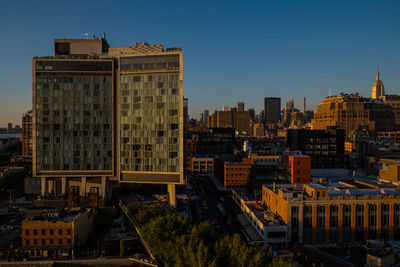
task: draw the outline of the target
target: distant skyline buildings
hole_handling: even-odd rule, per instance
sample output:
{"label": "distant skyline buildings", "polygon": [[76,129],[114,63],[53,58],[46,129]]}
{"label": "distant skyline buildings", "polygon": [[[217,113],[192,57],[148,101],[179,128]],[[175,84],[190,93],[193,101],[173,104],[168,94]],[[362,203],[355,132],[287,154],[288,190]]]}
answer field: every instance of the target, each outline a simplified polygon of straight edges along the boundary
{"label": "distant skyline buildings", "polygon": [[[124,9],[117,5],[87,1],[80,3],[80,12],[76,12],[73,5],[64,7],[61,3],[42,2],[25,4],[22,10],[18,2],[8,1],[3,6],[7,12],[1,16],[0,21],[6,30],[2,34],[2,48],[0,52],[0,127],[6,127],[8,122],[18,124],[23,113],[31,108],[31,56],[51,54],[52,46],[47,44],[61,28],[65,33],[63,38],[79,37],[88,31],[90,36],[104,31],[115,44],[128,45],[132,38],[150,43],[162,43],[169,47],[185,47],[185,96],[190,100],[189,115],[196,117],[205,109],[213,111],[223,105],[231,105],[241,98],[247,107],[253,107],[257,114],[263,109],[263,96],[280,96],[283,104],[292,97],[299,108],[302,96],[306,96],[308,109],[314,110],[332,88],[332,95],[358,92],[364,96],[371,96],[371,78],[376,72],[376,64],[380,64],[386,89],[395,92],[399,89],[400,55],[397,51],[400,38],[398,34],[399,20],[396,12],[400,7],[400,1],[389,2],[367,1],[356,3],[322,1],[310,3],[293,2],[289,4],[278,2],[253,3],[237,2],[227,5],[222,2],[213,3],[212,9],[203,4],[170,2],[167,6],[162,2],[124,3]],[[104,20],[96,14],[119,14],[110,20]],[[386,42],[368,42],[372,36],[380,36]],[[169,15],[168,9],[179,10],[180,16],[173,17]],[[378,13],[388,15],[378,20],[370,20]],[[74,12],[74,21],[62,19]],[[137,21],[151,21],[151,23],[141,23],[139,28]],[[137,20],[133,21],[127,19],[133,14]],[[36,41],[27,46],[26,39]],[[95,5],[95,12],[83,12],[83,10],[93,10]],[[176,30],[173,25],[181,25]]]}

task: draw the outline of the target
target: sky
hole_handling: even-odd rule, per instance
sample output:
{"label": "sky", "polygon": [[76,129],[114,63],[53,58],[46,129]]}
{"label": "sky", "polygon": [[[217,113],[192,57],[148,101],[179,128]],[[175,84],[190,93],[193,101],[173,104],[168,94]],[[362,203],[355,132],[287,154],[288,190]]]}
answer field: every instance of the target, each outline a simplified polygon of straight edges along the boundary
{"label": "sky", "polygon": [[306,96],[308,109],[315,109],[329,93],[330,87],[332,94],[359,92],[363,96],[370,96],[372,84],[375,80],[378,63],[381,71],[381,77],[387,94],[400,94],[400,1],[328,1],[206,1],[87,1],[3,1],[0,15],[0,128],[11,122],[21,124],[21,115],[32,107],[32,56],[53,55],[53,38],[85,38],[85,32],[90,35],[106,33],[110,46],[130,46],[136,41],[144,41],[150,44],[162,44],[166,47],[182,47],[184,55],[184,94],[189,100],[189,115],[198,118],[205,108],[211,112],[224,106],[235,106],[238,101],[245,101],[245,108],[254,107],[257,113],[263,109],[263,98],[268,96],[281,97],[283,106],[292,97],[297,108],[301,109],[301,98]]}

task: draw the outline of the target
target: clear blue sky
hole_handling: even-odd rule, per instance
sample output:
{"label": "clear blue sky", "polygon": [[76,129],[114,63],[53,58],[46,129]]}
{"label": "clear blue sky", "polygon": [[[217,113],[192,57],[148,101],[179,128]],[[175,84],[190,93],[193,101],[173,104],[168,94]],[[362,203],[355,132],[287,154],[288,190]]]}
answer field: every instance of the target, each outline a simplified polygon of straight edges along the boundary
{"label": "clear blue sky", "polygon": [[375,79],[377,64],[381,66],[381,76],[387,93],[400,94],[400,1],[187,1],[80,1],[4,1],[0,10],[0,127],[10,121],[19,124],[22,113],[31,108],[31,60],[33,55],[52,55],[53,38],[84,38],[84,33],[95,34],[106,32],[110,46],[125,46],[137,41],[145,41],[152,44],[162,43],[167,47],[182,46],[184,53],[184,95],[189,98],[189,113],[195,117],[206,108],[211,112],[223,105],[232,106],[243,98],[246,107],[254,107],[258,113],[263,107],[263,97],[268,96],[282,97],[282,106],[289,98],[294,98],[296,107],[301,107],[301,96],[306,96],[309,108],[315,109],[332,88],[332,94],[358,92],[365,96],[370,96],[371,85]]}

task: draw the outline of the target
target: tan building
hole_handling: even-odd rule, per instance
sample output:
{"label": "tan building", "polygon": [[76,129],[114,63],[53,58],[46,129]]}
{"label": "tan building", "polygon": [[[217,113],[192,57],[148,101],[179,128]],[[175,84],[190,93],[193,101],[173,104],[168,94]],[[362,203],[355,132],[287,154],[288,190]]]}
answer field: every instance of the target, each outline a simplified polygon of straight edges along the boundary
{"label": "tan building", "polygon": [[209,117],[207,124],[207,128],[234,128],[240,134],[244,133],[247,135],[251,135],[250,116],[250,111],[240,111],[236,108],[230,108],[229,110],[217,111]]}
{"label": "tan building", "polygon": [[32,110],[31,110],[23,114],[22,121],[22,156],[25,161],[31,161],[32,159]]}
{"label": "tan building", "polygon": [[212,157],[192,157],[190,162],[191,166],[190,170],[192,173],[199,174],[203,174],[214,173],[214,158]]}
{"label": "tan building", "polygon": [[380,183],[365,179],[356,180],[339,180],[338,182],[324,185],[318,184],[290,185],[262,185],[262,201],[268,210],[280,217],[289,227],[289,240],[296,242],[313,243],[363,241],[369,239],[382,239],[387,240],[400,238],[400,189],[390,184]]}
{"label": "tan building", "polygon": [[357,129],[360,126],[364,125],[368,126],[371,131],[386,131],[395,128],[395,118],[393,108],[380,102],[373,102],[368,98],[364,98],[357,94],[342,94],[339,96],[326,97],[320,105],[319,103],[317,110],[314,115],[314,119],[312,123],[313,129],[325,129],[329,126],[337,126],[340,128],[345,130],[345,136],[349,136],[353,130]]}
{"label": "tan building", "polygon": [[381,168],[379,170],[379,178],[382,180],[389,181],[398,184],[400,183],[400,159],[386,159],[382,158],[379,160]]}
{"label": "tan building", "polygon": [[253,136],[255,136],[260,137],[265,136],[265,128],[263,123],[255,123],[253,126]]}
{"label": "tan building", "polygon": [[33,257],[55,257],[72,256],[74,247],[78,245],[85,244],[88,236],[91,232],[93,228],[93,221],[95,213],[95,209],[88,209],[75,208],[71,209],[53,210],[54,211],[47,210],[33,216],[22,221],[22,248]]}

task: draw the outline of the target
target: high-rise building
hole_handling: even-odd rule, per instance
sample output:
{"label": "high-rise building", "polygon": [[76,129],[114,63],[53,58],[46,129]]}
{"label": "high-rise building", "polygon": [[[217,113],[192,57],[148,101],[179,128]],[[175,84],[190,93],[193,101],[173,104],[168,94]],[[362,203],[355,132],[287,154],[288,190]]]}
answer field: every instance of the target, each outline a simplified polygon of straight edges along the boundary
{"label": "high-rise building", "polygon": [[240,101],[242,102],[238,102],[237,105],[237,109],[239,112],[243,112],[244,110],[244,102]]}
{"label": "high-rise building", "polygon": [[164,49],[162,45],[149,45],[145,43],[135,43],[135,46],[109,48],[109,55],[117,60],[119,68],[116,79],[119,84],[117,114],[119,118],[117,122],[117,153],[120,170],[119,175],[119,182],[152,183],[168,184],[170,190],[174,191],[174,184],[184,183],[183,168],[184,101],[183,92],[183,55],[181,49],[177,48]]}
{"label": "high-rise building", "polygon": [[80,195],[88,193],[93,187],[97,188],[100,197],[107,199],[109,180],[113,179],[123,182],[168,184],[172,197],[174,193],[174,185],[183,183],[183,158],[184,106],[182,72],[182,52],[180,48],[164,49],[163,45],[149,45],[145,43],[136,43],[132,46],[110,48],[104,38],[89,40],[55,39],[55,57],[33,58],[33,126],[33,176],[42,178],[42,194],[65,194],[68,187],[78,186]]}
{"label": "high-rise building", "polygon": [[13,129],[13,127],[12,123],[8,123],[8,127],[7,128],[10,133]]}
{"label": "high-rise building", "polygon": [[101,197],[107,199],[107,184],[109,178],[115,176],[114,158],[115,154],[114,137],[114,69],[114,59],[101,58],[86,54],[90,52],[100,54],[107,50],[108,46],[106,40],[78,40],[56,39],[54,43],[55,47],[55,57],[33,58],[33,164],[33,177],[41,177],[42,194],[65,194],[68,187],[73,186],[79,186],[80,195],[86,195],[92,187],[97,187]]}
{"label": "high-rise building", "polygon": [[22,156],[25,161],[31,161],[32,159],[32,110],[29,111],[23,114],[22,121]]}
{"label": "high-rise building", "polygon": [[264,107],[265,125],[267,126],[270,124],[274,124],[280,121],[281,107],[281,99],[276,97],[266,97],[264,100]]}
{"label": "high-rise building", "polygon": [[303,97],[302,100],[302,112],[305,113],[306,111],[306,97]]}
{"label": "high-rise building", "polygon": [[380,79],[379,66],[378,64],[377,77],[376,75],[376,80],[373,84],[372,88],[371,97],[373,99],[378,99],[383,96],[385,95],[384,90],[383,82]]}

